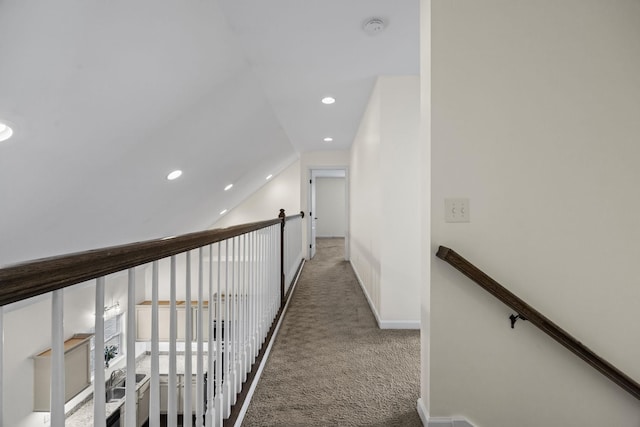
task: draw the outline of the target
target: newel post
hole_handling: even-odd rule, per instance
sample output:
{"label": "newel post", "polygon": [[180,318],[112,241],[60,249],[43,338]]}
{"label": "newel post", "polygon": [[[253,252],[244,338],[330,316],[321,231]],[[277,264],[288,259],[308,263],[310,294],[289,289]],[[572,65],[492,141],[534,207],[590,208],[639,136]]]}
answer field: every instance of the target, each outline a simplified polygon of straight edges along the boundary
{"label": "newel post", "polygon": [[280,209],[279,217],[281,221],[281,228],[280,263],[281,281],[280,279],[281,299],[281,307],[284,307],[285,301],[285,283],[284,260],[284,231],[286,220],[285,209]]}

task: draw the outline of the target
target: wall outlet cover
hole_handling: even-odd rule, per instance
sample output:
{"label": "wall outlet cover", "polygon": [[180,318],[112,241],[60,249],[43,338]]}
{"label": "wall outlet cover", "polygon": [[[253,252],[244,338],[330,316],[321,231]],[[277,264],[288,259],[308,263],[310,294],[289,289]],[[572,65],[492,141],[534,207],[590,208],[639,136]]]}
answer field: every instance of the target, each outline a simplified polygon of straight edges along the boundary
{"label": "wall outlet cover", "polygon": [[470,222],[470,207],[468,198],[446,198],[445,201],[445,222],[451,223],[462,222]]}

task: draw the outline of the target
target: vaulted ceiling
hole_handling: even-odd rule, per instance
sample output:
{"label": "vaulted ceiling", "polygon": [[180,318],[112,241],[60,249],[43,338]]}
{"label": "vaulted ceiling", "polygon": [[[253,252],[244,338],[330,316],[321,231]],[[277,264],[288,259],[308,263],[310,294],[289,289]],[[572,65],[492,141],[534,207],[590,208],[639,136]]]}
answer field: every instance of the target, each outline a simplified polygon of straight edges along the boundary
{"label": "vaulted ceiling", "polygon": [[[377,74],[418,74],[418,0],[219,0],[178,2],[153,0],[94,2],[75,0],[0,0],[0,121],[10,124],[16,133],[0,147],[0,266],[39,257],[205,229],[213,223],[222,209],[233,207],[262,185],[266,175],[280,171],[305,151],[350,148]],[[362,24],[370,17],[384,18],[385,30],[372,36],[363,31]],[[180,179],[168,181],[165,176],[174,169],[184,170]],[[338,100],[330,107],[319,102],[327,94]],[[232,191],[223,191],[228,183],[234,183]]]}

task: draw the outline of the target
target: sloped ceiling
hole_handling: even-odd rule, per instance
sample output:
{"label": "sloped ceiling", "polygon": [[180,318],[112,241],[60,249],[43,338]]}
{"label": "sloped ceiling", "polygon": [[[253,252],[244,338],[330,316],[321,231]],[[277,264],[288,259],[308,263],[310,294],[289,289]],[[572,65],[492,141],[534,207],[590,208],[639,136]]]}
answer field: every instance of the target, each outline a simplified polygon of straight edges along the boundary
{"label": "sloped ceiling", "polygon": [[[303,151],[319,149],[345,149],[350,146],[376,74],[418,73],[417,1],[217,1],[161,2],[150,0],[97,2],[73,1],[0,0],[0,118],[15,128],[15,136],[0,145],[0,266],[35,258],[204,229],[216,220],[221,210],[235,205],[264,183],[265,176],[283,169]],[[389,19],[388,33],[376,36],[378,48],[364,46],[375,41],[359,29],[364,18],[380,13]],[[335,109],[322,109],[319,98],[330,92],[338,98]],[[167,173],[180,168],[185,174],[176,181],[166,181]],[[337,145],[327,147],[320,138],[332,131]],[[406,42],[390,41],[394,25]],[[235,183],[232,192],[222,191],[227,183]]]}
{"label": "sloped ceiling", "polygon": [[[377,75],[419,75],[419,0],[221,0],[231,25],[246,53],[294,147],[300,152],[326,149],[341,150],[350,149]],[[363,24],[373,17],[383,19],[385,30],[372,36],[363,30]],[[333,106],[322,105],[319,100],[328,94],[337,100]],[[334,139],[330,146],[322,141],[327,135]]]}

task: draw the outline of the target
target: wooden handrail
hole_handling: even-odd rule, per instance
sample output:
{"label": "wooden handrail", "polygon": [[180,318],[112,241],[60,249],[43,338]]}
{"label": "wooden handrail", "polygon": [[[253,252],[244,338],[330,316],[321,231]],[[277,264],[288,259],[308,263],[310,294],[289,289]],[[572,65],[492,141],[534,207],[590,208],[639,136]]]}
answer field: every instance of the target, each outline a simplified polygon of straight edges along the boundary
{"label": "wooden handrail", "polygon": [[99,277],[138,266],[254,231],[282,222],[281,218],[250,223],[224,228],[191,233],[170,238],[158,239],[52,257],[17,264],[0,269],[0,306],[19,301],[79,283]]}
{"label": "wooden handrail", "polygon": [[436,255],[439,258],[447,262],[519,314],[594,368],[635,397],[640,400],[640,385],[624,373],[588,348],[524,301],[498,283],[486,274],[450,248],[440,246]]}
{"label": "wooden handrail", "polygon": [[300,211],[300,213],[288,216],[287,215],[285,219],[288,220],[286,221],[297,218],[299,217],[303,219],[305,216],[304,212],[302,211]]}

